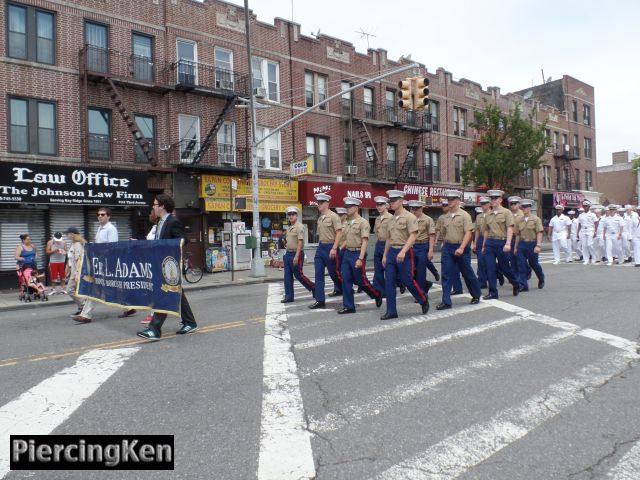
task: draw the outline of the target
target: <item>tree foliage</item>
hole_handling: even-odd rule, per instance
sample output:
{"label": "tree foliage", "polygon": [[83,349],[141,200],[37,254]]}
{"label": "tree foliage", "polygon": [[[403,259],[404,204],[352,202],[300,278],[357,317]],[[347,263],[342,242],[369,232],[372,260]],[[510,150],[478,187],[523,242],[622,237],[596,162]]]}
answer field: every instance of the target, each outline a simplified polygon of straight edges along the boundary
{"label": "tree foliage", "polygon": [[474,145],[470,160],[464,163],[461,174],[464,186],[471,184],[478,186],[485,186],[489,189],[500,188],[506,191],[511,191],[515,181],[529,169],[539,169],[542,163],[541,159],[548,144],[548,140],[545,136],[545,130],[546,122],[536,128],[534,124],[534,111],[527,117],[523,119],[520,105],[516,105],[508,114],[503,113],[498,107],[485,101],[484,110],[474,111],[474,122],[470,125],[479,131],[480,136],[479,142]]}
{"label": "tree foliage", "polygon": [[638,171],[640,168],[640,156],[638,156],[632,160],[632,173],[637,176],[638,172]]}

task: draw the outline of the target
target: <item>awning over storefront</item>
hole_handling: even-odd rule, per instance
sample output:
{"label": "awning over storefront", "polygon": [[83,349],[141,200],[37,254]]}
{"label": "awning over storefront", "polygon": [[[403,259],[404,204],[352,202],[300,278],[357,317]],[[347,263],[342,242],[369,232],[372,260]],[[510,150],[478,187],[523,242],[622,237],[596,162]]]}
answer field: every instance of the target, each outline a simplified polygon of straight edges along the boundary
{"label": "awning over storefront", "polygon": [[308,181],[301,181],[299,189],[299,197],[303,206],[312,206],[317,204],[314,195],[318,193],[326,193],[332,197],[331,206],[341,206],[343,202],[343,198],[348,196],[362,200],[361,208],[372,209],[376,207],[373,199],[377,196],[386,196],[386,190],[391,188],[380,185],[376,185],[361,183],[339,183]]}
{"label": "awning over storefront", "polygon": [[0,162],[0,203],[25,204],[87,205],[104,206],[149,206],[151,198],[147,188],[147,172],[101,168],[90,168],[78,166],[67,166],[44,164],[33,164],[6,162]]}
{"label": "awning over storefront", "polygon": [[[406,200],[419,200],[424,201],[427,205],[438,206],[442,206],[442,199],[446,191],[452,189],[460,191],[463,189],[458,185],[447,186],[439,185],[430,185],[414,184],[398,183],[395,188],[404,192]],[[475,205],[480,194],[475,192],[465,192],[464,200],[466,205]]]}
{"label": "awning over storefront", "polygon": [[[237,181],[237,190],[233,192],[234,199],[244,199],[243,203],[234,201],[234,211],[245,212],[253,211],[251,179],[241,179],[229,176],[217,175],[202,175],[200,182],[200,197],[204,199],[206,211],[222,211],[227,212],[231,210],[231,186],[233,180]],[[287,206],[294,206],[301,207],[298,198],[298,182],[289,180],[260,178],[259,183],[259,212],[270,213],[284,212]]]}

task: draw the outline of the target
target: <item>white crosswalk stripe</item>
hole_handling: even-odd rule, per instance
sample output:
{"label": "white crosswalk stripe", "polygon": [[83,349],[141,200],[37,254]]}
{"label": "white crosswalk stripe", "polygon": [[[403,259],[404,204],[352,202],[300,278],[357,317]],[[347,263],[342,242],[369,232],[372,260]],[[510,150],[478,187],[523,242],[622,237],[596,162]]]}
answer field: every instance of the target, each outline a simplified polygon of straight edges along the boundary
{"label": "white crosswalk stripe", "polygon": [[637,480],[640,476],[640,441],[634,445],[632,447],[610,471],[607,476],[615,480]]}
{"label": "white crosswalk stripe", "polygon": [[0,408],[0,479],[4,477],[9,470],[9,458],[10,434],[48,435],[71,416],[77,409],[133,355],[138,351],[140,347],[101,350],[92,350],[80,356],[74,365],[61,371],[25,392],[19,397]]}

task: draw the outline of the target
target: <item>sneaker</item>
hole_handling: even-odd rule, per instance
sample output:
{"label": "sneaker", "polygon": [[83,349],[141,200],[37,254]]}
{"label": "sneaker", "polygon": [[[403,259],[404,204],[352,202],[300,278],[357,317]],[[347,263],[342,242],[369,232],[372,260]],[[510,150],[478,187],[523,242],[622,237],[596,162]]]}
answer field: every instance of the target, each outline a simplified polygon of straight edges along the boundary
{"label": "sneaker", "polygon": [[67,294],[69,293],[65,290],[62,290],[58,293],[63,294]]}
{"label": "sneaker", "polygon": [[198,326],[187,325],[183,324],[183,326],[175,333],[178,335],[188,334],[193,333],[199,330]]}
{"label": "sneaker", "polygon": [[556,261],[553,261],[553,265],[557,265],[561,262]]}
{"label": "sneaker", "polygon": [[52,290],[48,292],[47,295],[48,296],[52,296],[56,294],[57,292],[54,290]]}
{"label": "sneaker", "polygon": [[144,331],[138,332],[137,331],[137,336],[148,340],[155,341],[159,341],[160,337],[157,336],[153,330],[149,329],[145,329]]}

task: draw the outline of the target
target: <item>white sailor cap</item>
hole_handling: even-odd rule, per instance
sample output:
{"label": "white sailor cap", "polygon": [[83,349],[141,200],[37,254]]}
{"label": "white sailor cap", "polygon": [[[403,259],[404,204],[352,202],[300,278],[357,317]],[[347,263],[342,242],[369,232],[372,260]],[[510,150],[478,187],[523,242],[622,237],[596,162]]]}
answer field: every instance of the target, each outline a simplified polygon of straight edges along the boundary
{"label": "white sailor cap", "polygon": [[392,200],[400,198],[404,198],[405,195],[403,191],[399,190],[388,190],[386,192],[389,199]]}
{"label": "white sailor cap", "polygon": [[500,190],[488,190],[487,195],[488,196],[491,198],[498,198],[496,197],[502,198],[504,195],[504,191]]}
{"label": "white sailor cap", "polygon": [[532,200],[528,199],[522,199],[520,203],[522,207],[532,207],[533,203]]}
{"label": "white sailor cap", "polygon": [[564,210],[565,207],[562,205],[561,204],[557,204],[555,207],[556,210]]}
{"label": "white sailor cap", "polygon": [[568,213],[570,215],[575,215],[576,212],[573,210],[569,210]]}
{"label": "white sailor cap", "polygon": [[345,207],[356,206],[360,206],[362,202],[360,199],[349,197],[344,197],[343,199]]}
{"label": "white sailor cap", "polygon": [[346,208],[342,207],[336,207],[335,210],[338,215],[346,215],[347,213]]}
{"label": "white sailor cap", "polygon": [[446,190],[444,196],[448,199],[453,199],[455,198],[462,199],[463,195],[462,196],[462,192],[455,190]]}
{"label": "white sailor cap", "polygon": [[322,193],[319,193],[314,195],[317,201],[330,201],[332,197],[330,195]]}
{"label": "white sailor cap", "polygon": [[298,208],[294,206],[290,206],[286,208],[286,214],[293,213],[297,215],[299,214]]}
{"label": "white sailor cap", "polygon": [[482,207],[476,207],[475,209],[476,213],[482,213],[483,211]]}
{"label": "white sailor cap", "polygon": [[389,199],[387,197],[381,196],[377,196],[375,197],[374,198],[374,202],[377,204],[387,204],[389,203]]}
{"label": "white sailor cap", "polygon": [[611,204],[607,206],[608,210],[615,210],[617,209],[617,205],[613,204]]}
{"label": "white sailor cap", "polygon": [[483,196],[479,198],[479,203],[482,204],[486,204],[490,202],[490,201],[489,197]]}
{"label": "white sailor cap", "polygon": [[522,201],[521,197],[517,196],[512,196],[508,197],[508,202],[511,203],[519,203]]}
{"label": "white sailor cap", "polygon": [[631,209],[633,208],[632,205],[628,204],[627,204],[623,207],[626,209]]}
{"label": "white sailor cap", "polygon": [[582,204],[584,205],[582,206],[591,206],[591,202],[590,201],[585,199]]}
{"label": "white sailor cap", "polygon": [[448,206],[448,199],[444,198],[442,198],[441,201],[442,206]]}
{"label": "white sailor cap", "polygon": [[423,208],[425,205],[425,203],[421,201],[417,200],[412,200],[408,202],[408,206],[411,208]]}
{"label": "white sailor cap", "polygon": [[620,207],[616,210],[620,213],[623,213],[627,211],[622,207]]}

